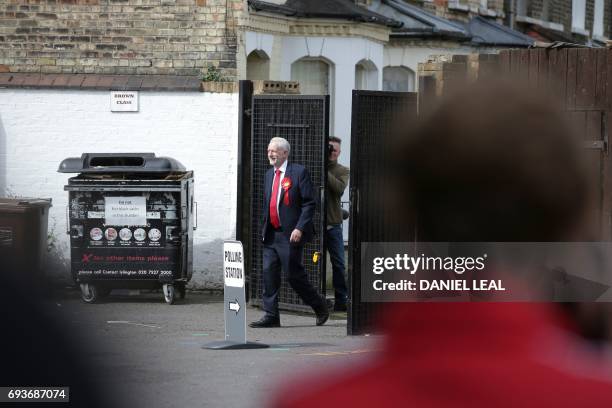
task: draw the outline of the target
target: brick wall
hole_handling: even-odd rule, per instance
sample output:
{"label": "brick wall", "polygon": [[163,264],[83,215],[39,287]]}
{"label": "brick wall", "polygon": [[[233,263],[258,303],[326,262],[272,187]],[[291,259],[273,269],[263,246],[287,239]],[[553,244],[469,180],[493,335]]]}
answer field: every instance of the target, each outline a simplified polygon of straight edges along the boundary
{"label": "brick wall", "polygon": [[[540,20],[551,22],[563,25],[565,33],[570,36],[574,35],[571,30],[572,26],[572,0],[529,0],[527,12],[527,16]],[[607,38],[612,34],[612,3],[604,2],[604,31]],[[594,8],[595,0],[586,0],[586,8],[585,29],[590,32],[592,31],[594,15]],[[512,0],[505,0],[504,6],[507,13],[510,8]],[[580,43],[585,39],[579,36],[574,39]],[[548,4],[547,8],[545,5],[546,1]]]}
{"label": "brick wall", "polygon": [[[480,0],[434,0],[431,2],[423,2],[421,7],[428,11],[432,12],[441,17],[454,20],[466,22],[473,16],[480,15],[483,8]],[[486,7],[489,11],[493,11],[497,13],[497,17],[496,18],[499,23],[502,23],[501,17],[504,12],[504,0],[487,0]]]}
{"label": "brick wall", "polygon": [[488,5],[489,8],[494,10],[498,12],[502,12],[505,10],[504,7],[504,0],[489,0]]}
{"label": "brick wall", "polygon": [[586,0],[585,4],[586,6],[585,21],[585,29],[591,33],[592,31],[594,19],[594,0]]}
{"label": "brick wall", "polygon": [[198,75],[210,65],[218,67],[225,78],[232,79],[236,78],[236,20],[243,7],[244,0],[3,0],[0,3],[0,71],[22,72],[125,74]]}
{"label": "brick wall", "polygon": [[527,13],[528,11],[528,15],[534,18],[546,21],[549,20],[550,8],[550,3],[546,7],[545,2],[547,0],[531,0],[529,3]]}
{"label": "brick wall", "polygon": [[435,0],[432,2],[424,2],[421,4],[420,4],[423,9],[431,13],[436,14],[436,3],[438,3],[442,0]]}
{"label": "brick wall", "polygon": [[549,17],[548,21],[555,22],[553,23],[563,24],[565,30],[569,32],[571,29],[571,11],[572,9],[571,0],[549,0]]}

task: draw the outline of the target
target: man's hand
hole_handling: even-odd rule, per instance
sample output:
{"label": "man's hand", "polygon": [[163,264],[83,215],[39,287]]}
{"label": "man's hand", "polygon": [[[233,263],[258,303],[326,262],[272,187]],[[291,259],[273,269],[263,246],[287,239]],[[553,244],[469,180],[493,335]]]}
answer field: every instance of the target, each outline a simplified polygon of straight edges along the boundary
{"label": "man's hand", "polygon": [[302,235],[302,231],[301,231],[298,229],[294,229],[291,234],[290,238],[290,242],[293,243],[297,243],[301,241]]}

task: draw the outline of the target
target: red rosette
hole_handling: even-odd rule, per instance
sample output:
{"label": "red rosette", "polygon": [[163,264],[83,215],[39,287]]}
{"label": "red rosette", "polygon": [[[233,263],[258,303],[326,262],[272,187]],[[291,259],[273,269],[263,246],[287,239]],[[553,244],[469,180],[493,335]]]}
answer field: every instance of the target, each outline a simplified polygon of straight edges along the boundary
{"label": "red rosette", "polygon": [[283,199],[285,205],[288,206],[290,205],[289,190],[290,189],[292,185],[292,181],[289,177],[285,177],[281,182],[281,185],[285,193],[284,197],[284,201]]}

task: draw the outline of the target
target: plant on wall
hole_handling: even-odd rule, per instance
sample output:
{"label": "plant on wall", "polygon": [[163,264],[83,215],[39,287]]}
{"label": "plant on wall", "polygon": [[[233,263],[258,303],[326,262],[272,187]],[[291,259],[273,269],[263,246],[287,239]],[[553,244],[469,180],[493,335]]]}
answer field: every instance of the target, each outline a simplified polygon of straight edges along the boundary
{"label": "plant on wall", "polygon": [[204,75],[202,80],[205,82],[219,82],[223,81],[223,76],[222,78],[221,73],[217,67],[213,66],[209,66],[207,69],[206,73]]}

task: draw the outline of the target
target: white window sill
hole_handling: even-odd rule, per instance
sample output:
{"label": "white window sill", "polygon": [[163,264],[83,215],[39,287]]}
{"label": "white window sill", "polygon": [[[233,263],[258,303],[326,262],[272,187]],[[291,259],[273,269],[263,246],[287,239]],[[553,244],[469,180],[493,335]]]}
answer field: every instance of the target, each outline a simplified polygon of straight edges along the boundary
{"label": "white window sill", "polygon": [[593,34],[592,37],[593,39],[598,41],[604,43],[608,42],[610,40],[606,37],[601,35],[595,34]]}
{"label": "white window sill", "polygon": [[587,37],[589,37],[589,32],[583,28],[576,27],[572,27],[571,30],[572,33],[581,35]]}
{"label": "white window sill", "polygon": [[448,9],[450,10],[459,11],[468,12],[470,11],[470,7],[468,5],[457,3],[453,3],[449,2],[448,5]]}
{"label": "white window sill", "polygon": [[[495,10],[479,6],[473,5],[468,5],[460,3],[448,2],[448,10],[458,11],[465,12],[472,12],[472,13],[487,17],[497,17],[503,14]],[[433,0],[421,0],[424,2],[430,2]]]}
{"label": "white window sill", "polygon": [[498,17],[498,16],[500,13],[492,9],[480,7],[479,9],[478,7],[478,14],[482,16],[489,17]]}
{"label": "white window sill", "polygon": [[562,32],[565,30],[563,24],[555,23],[538,19],[536,19],[531,17],[518,15],[515,20],[518,22],[527,23],[537,25],[549,29]]}

